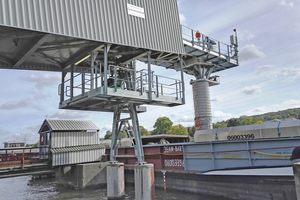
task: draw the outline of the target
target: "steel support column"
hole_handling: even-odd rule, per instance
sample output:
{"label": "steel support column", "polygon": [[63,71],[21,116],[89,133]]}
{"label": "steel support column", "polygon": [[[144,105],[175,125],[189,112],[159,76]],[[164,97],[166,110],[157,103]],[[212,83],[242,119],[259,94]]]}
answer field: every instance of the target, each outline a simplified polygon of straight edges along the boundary
{"label": "steel support column", "polygon": [[151,59],[150,55],[151,57],[151,53],[149,50],[147,59],[148,61],[148,100],[151,101],[152,99],[152,78],[151,63]]}
{"label": "steel support column", "polygon": [[72,100],[74,93],[73,94],[74,84],[74,66],[72,63],[71,68],[70,83],[70,99]]}
{"label": "steel support column", "polygon": [[184,79],[183,64],[183,59],[181,54],[180,57],[180,63],[181,77],[182,91],[182,103],[185,104],[185,90]]}
{"label": "steel support column", "polygon": [[139,124],[136,107],[137,106],[133,103],[129,103],[130,112],[130,116],[132,120],[132,123],[135,140],[135,144],[134,148],[135,150],[135,154],[137,157],[137,161],[140,162],[144,162],[144,155],[142,143],[141,137],[141,133],[140,129]]}
{"label": "steel support column", "polygon": [[61,104],[64,100],[64,84],[65,80],[64,79],[66,75],[66,73],[63,69],[62,71],[61,82],[61,91],[60,98],[60,102]]}
{"label": "steel support column", "polygon": [[104,69],[104,82],[103,93],[106,94],[107,94],[107,76],[108,60],[108,46],[106,43],[104,46],[104,67],[103,65]]}
{"label": "steel support column", "polygon": [[121,112],[122,108],[119,104],[118,106],[115,106],[114,111],[113,123],[112,130],[112,138],[111,142],[112,142],[111,146],[110,155],[110,161],[115,161],[115,155],[119,154],[118,153],[117,151],[118,151],[117,141],[119,136],[119,127]]}
{"label": "steel support column", "polygon": [[[141,132],[139,126],[138,118],[137,114],[136,105],[133,103],[128,103],[130,104],[126,104],[115,106],[114,110],[114,114],[112,130],[112,142],[110,154],[110,161],[116,161],[115,157],[118,153],[118,145],[117,141],[122,130],[122,126],[124,125],[124,120],[129,121],[127,120],[132,120],[132,124],[133,134],[135,142],[134,146],[135,154],[139,163],[143,163],[144,161],[144,155],[141,137]],[[123,110],[124,106],[125,108],[127,105],[129,112],[130,116],[129,118],[121,119],[121,114]]]}

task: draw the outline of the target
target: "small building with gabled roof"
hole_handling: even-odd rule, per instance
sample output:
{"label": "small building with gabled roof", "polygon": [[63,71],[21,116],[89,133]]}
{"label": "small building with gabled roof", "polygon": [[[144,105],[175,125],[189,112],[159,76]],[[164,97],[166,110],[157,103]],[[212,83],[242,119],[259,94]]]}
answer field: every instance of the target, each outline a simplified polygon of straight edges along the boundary
{"label": "small building with gabled roof", "polygon": [[102,155],[105,154],[105,148],[99,144],[99,129],[92,121],[88,120],[66,120],[50,119],[46,119],[43,123],[39,131],[40,137],[40,158],[45,159],[49,158],[52,159],[52,165],[55,166],[73,164],[96,161],[101,159]]}

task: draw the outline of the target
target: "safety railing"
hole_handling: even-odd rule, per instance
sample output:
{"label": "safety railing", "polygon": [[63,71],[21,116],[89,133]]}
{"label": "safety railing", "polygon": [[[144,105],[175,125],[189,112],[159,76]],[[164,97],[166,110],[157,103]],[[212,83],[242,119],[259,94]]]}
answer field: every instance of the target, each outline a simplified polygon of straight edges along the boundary
{"label": "safety railing", "polygon": [[[147,70],[143,70],[137,71],[129,68],[111,65],[108,66],[106,79],[105,76],[103,66],[99,64],[93,67],[86,70],[80,73],[75,73],[62,83],[58,87],[58,94],[62,96],[63,94],[63,99],[72,98],[79,95],[84,95],[85,93],[95,89],[95,90],[99,90],[103,87],[107,86],[107,88],[113,88],[115,93],[119,90],[136,91],[141,93],[141,95],[146,92],[147,94],[150,90],[151,93],[156,95],[156,97],[163,96],[171,96],[177,98],[183,98],[182,82],[178,79],[176,79],[158,75],[155,75],[153,71],[151,72],[150,77]],[[105,85],[105,80],[108,82]]]}
{"label": "safety railing", "polygon": [[40,150],[40,148],[39,147],[35,148],[27,148],[23,147],[25,148],[10,148],[0,149],[0,166],[3,166],[18,165],[20,164],[24,169],[24,164],[26,163],[30,163],[39,160]]}
{"label": "safety railing", "polygon": [[193,45],[191,46],[196,46],[200,47],[204,50],[211,51],[219,54],[220,57],[222,55],[226,57],[230,57],[234,56],[234,49],[232,45],[229,45],[219,41],[200,32],[183,25],[181,25],[182,29],[182,33],[183,39],[191,43]]}

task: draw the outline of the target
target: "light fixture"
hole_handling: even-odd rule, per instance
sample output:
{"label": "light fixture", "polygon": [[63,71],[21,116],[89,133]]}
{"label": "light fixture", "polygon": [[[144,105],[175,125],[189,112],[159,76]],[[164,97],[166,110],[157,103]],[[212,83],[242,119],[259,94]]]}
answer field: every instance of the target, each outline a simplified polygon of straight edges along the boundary
{"label": "light fixture", "polygon": [[87,55],[87,56],[75,63],[75,65],[78,65],[79,64],[90,57],[92,55]]}

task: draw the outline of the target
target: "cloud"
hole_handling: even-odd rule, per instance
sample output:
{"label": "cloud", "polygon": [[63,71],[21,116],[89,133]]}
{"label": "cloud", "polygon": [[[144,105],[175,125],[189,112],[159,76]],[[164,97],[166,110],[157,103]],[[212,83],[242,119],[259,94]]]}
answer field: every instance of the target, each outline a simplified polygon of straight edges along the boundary
{"label": "cloud", "polygon": [[179,118],[178,117],[177,122],[194,122],[194,116],[183,116]]}
{"label": "cloud", "polygon": [[280,3],[281,6],[286,6],[292,8],[294,7],[294,5],[292,1],[290,1],[282,0]]}
{"label": "cloud", "polygon": [[186,20],[185,16],[184,15],[180,13],[179,15],[180,21],[180,23],[184,23]]}
{"label": "cloud", "polygon": [[101,131],[105,131],[105,132],[109,130],[110,131],[112,131],[112,125],[106,125],[102,127],[101,130]]}
{"label": "cloud", "polygon": [[249,61],[258,59],[264,57],[265,55],[261,50],[261,49],[253,44],[249,44],[251,45],[246,45],[245,47],[241,48],[239,55],[240,59],[240,61]]}
{"label": "cloud", "polygon": [[34,83],[36,88],[39,89],[43,89],[47,87],[53,86],[57,86],[59,82],[60,84],[61,79],[61,75],[57,73],[58,74],[45,74],[37,76],[38,75],[32,74],[27,77],[23,77],[22,80],[23,80],[30,83]]}
{"label": "cloud", "polygon": [[216,96],[211,98],[211,102],[222,102],[223,100],[220,96]]}
{"label": "cloud", "polygon": [[274,71],[270,76],[274,78],[276,78],[280,75],[286,83],[287,82],[292,82],[297,79],[300,78],[300,68],[285,68],[279,71]]}
{"label": "cloud", "polygon": [[292,107],[300,107],[300,101],[298,100],[289,100],[284,102],[283,101],[282,106],[287,107],[285,106]]}
{"label": "cloud", "polygon": [[34,98],[32,97],[31,97],[21,100],[6,102],[1,105],[0,104],[0,109],[7,110],[11,110],[23,108],[30,107],[34,108],[40,111],[43,110],[41,107],[34,103]]}
{"label": "cloud", "polygon": [[295,108],[300,107],[300,100],[297,100],[292,99],[282,102],[279,104],[268,105],[268,106],[265,105],[258,107],[255,108],[245,112],[245,114],[249,116],[252,115],[262,114],[270,112],[276,112],[280,110],[285,110],[291,108]]}
{"label": "cloud", "polygon": [[6,135],[8,132],[6,132],[0,128],[0,136]]}
{"label": "cloud", "polygon": [[36,133],[20,133],[11,135],[5,139],[5,141],[10,142],[26,142],[28,144],[33,144],[37,143],[39,139],[39,135],[35,132]]}
{"label": "cloud", "polygon": [[49,118],[66,119],[83,119],[88,117],[88,114],[85,112],[64,110],[61,110],[59,111],[54,114],[49,116]]}
{"label": "cloud", "polygon": [[222,120],[229,119],[233,117],[232,114],[228,113],[225,113],[221,111],[214,111],[212,115],[213,118],[221,118]]}
{"label": "cloud", "polygon": [[274,65],[264,65],[262,66],[258,66],[256,69],[256,74],[261,74],[265,72],[265,71],[269,71],[270,69],[274,68]]}
{"label": "cloud", "polygon": [[41,125],[38,125],[34,126],[30,126],[25,128],[31,132],[36,132],[34,133],[38,132],[41,127]]}
{"label": "cloud", "polygon": [[246,87],[242,89],[242,91],[243,93],[248,95],[257,94],[261,93],[261,89],[260,86],[254,85],[252,86]]}
{"label": "cloud", "polygon": [[243,41],[245,40],[249,41],[256,37],[256,35],[255,35],[249,31],[247,30],[241,30],[243,31],[239,31],[238,35],[239,33],[239,40]]}
{"label": "cloud", "polygon": [[300,78],[300,68],[284,68],[281,72],[281,74],[285,77],[285,81],[290,82],[291,82],[299,78]]}

